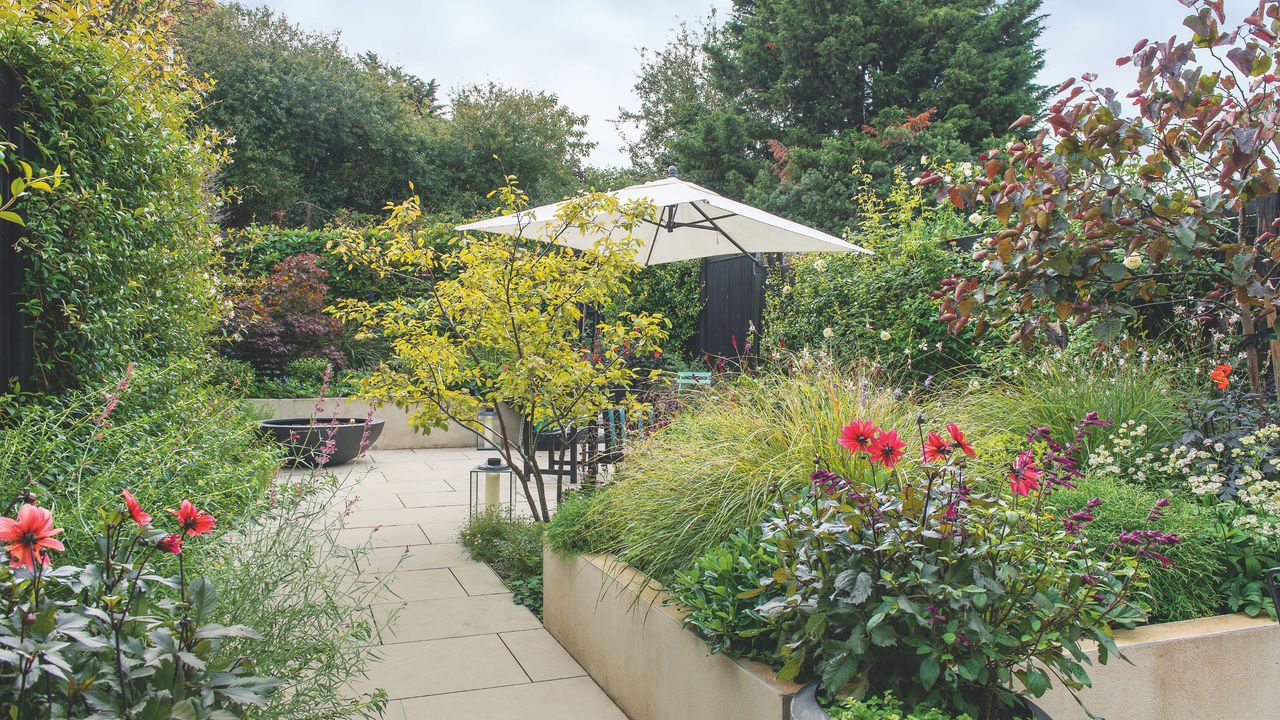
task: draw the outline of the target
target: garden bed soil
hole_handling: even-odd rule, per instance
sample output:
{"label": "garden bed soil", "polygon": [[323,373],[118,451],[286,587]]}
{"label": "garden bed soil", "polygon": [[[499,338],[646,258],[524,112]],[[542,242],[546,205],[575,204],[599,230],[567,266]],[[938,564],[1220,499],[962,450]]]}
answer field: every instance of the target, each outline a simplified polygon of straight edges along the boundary
{"label": "garden bed soil", "polygon": [[[685,613],[665,605],[666,590],[612,556],[598,555],[568,557],[544,551],[544,611],[546,627],[632,720],[789,720],[788,701],[802,687],[778,680],[767,665],[709,654],[705,642],[682,624]],[[1152,720],[1274,717],[1280,702],[1280,623],[1239,615],[1222,616],[1154,625],[1117,633],[1116,643],[1133,664],[1113,657],[1107,665],[1089,668],[1094,685],[1080,694],[1090,711],[1109,720]],[[1057,686],[1036,703],[1054,720],[1088,720],[1067,691]]]}

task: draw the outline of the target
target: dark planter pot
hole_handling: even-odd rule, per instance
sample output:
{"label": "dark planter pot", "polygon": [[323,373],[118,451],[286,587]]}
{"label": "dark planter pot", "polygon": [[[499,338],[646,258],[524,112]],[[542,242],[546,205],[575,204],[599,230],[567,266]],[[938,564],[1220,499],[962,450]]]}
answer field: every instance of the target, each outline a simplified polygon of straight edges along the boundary
{"label": "dark planter pot", "polygon": [[[365,430],[365,418],[348,418],[340,417],[315,422],[310,418],[276,418],[260,421],[259,428],[266,435],[272,437],[288,450],[288,463],[294,466],[313,467],[317,465],[320,451],[332,434],[335,446],[327,461],[323,463],[326,467],[343,465],[355,459],[362,450],[361,443]],[[374,418],[369,425],[368,445],[377,440],[383,430],[384,420]]]}
{"label": "dark planter pot", "polygon": [[[816,699],[817,683],[810,683],[792,697],[790,705],[790,720],[829,720],[830,716],[820,705]],[[1053,720],[1046,713],[1029,700],[1022,699],[1025,714],[1034,720]]]}

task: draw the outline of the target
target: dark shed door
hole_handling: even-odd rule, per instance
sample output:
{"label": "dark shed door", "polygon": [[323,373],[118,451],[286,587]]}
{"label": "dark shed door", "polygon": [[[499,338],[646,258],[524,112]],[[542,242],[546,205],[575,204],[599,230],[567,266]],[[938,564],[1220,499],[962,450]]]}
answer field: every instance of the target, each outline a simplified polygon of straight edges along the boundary
{"label": "dark shed door", "polygon": [[762,326],[765,297],[765,271],[748,256],[738,255],[711,258],[703,260],[703,306],[699,331],[701,352],[715,357],[736,358],[743,354],[744,345],[752,324],[758,332]]}
{"label": "dark shed door", "polygon": [[[13,223],[0,221],[0,394],[10,390],[10,379],[17,379],[21,383],[31,376],[33,368],[33,343],[27,318],[20,312],[21,292],[24,281],[26,261],[13,247],[20,237],[21,227]],[[11,109],[18,99],[19,85],[10,68],[0,65],[0,139],[6,139],[18,145],[20,155],[23,149],[22,139],[15,131],[16,120]],[[7,187],[10,178],[0,176]]]}

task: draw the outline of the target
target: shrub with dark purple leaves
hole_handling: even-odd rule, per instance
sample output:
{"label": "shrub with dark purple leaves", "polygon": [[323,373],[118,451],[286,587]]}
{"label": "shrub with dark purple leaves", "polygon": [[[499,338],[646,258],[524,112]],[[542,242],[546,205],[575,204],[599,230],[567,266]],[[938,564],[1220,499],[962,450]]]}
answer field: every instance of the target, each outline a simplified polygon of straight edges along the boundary
{"label": "shrub with dark purple leaves", "polygon": [[319,264],[318,256],[309,252],[286,258],[273,266],[273,274],[246,283],[242,291],[230,297],[231,311],[226,330],[230,340],[225,352],[231,357],[249,362],[258,370],[267,373],[279,373],[287,362],[300,358],[323,358],[341,367],[346,358],[337,348],[344,328],[339,320],[326,313],[328,288],[326,281],[328,274]]}

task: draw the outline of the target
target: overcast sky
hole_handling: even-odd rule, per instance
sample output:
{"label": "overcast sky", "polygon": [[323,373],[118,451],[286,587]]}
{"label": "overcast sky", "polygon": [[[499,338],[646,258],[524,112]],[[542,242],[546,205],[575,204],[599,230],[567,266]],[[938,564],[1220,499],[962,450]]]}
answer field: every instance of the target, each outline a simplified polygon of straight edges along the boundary
{"label": "overcast sky", "polygon": [[[639,63],[638,47],[663,47],[681,20],[697,20],[714,8],[722,14],[732,5],[729,0],[363,0],[242,0],[274,7],[310,31],[339,31],[347,47],[355,52],[371,50],[423,78],[435,78],[446,92],[456,86],[493,80],[515,87],[554,92],[571,110],[589,115],[588,134],[598,145],[589,161],[596,165],[626,165],[613,120],[619,106],[635,106],[631,90]],[[1114,59],[1127,53],[1141,37],[1165,39],[1178,32],[1187,10],[1176,0],[1046,0],[1047,28],[1040,41],[1046,52],[1046,66],[1039,80],[1052,85],[1067,77],[1089,71],[1099,74],[1100,82],[1129,90],[1133,68],[1115,68]],[[1243,11],[1251,0],[1227,0],[1228,11]]]}

